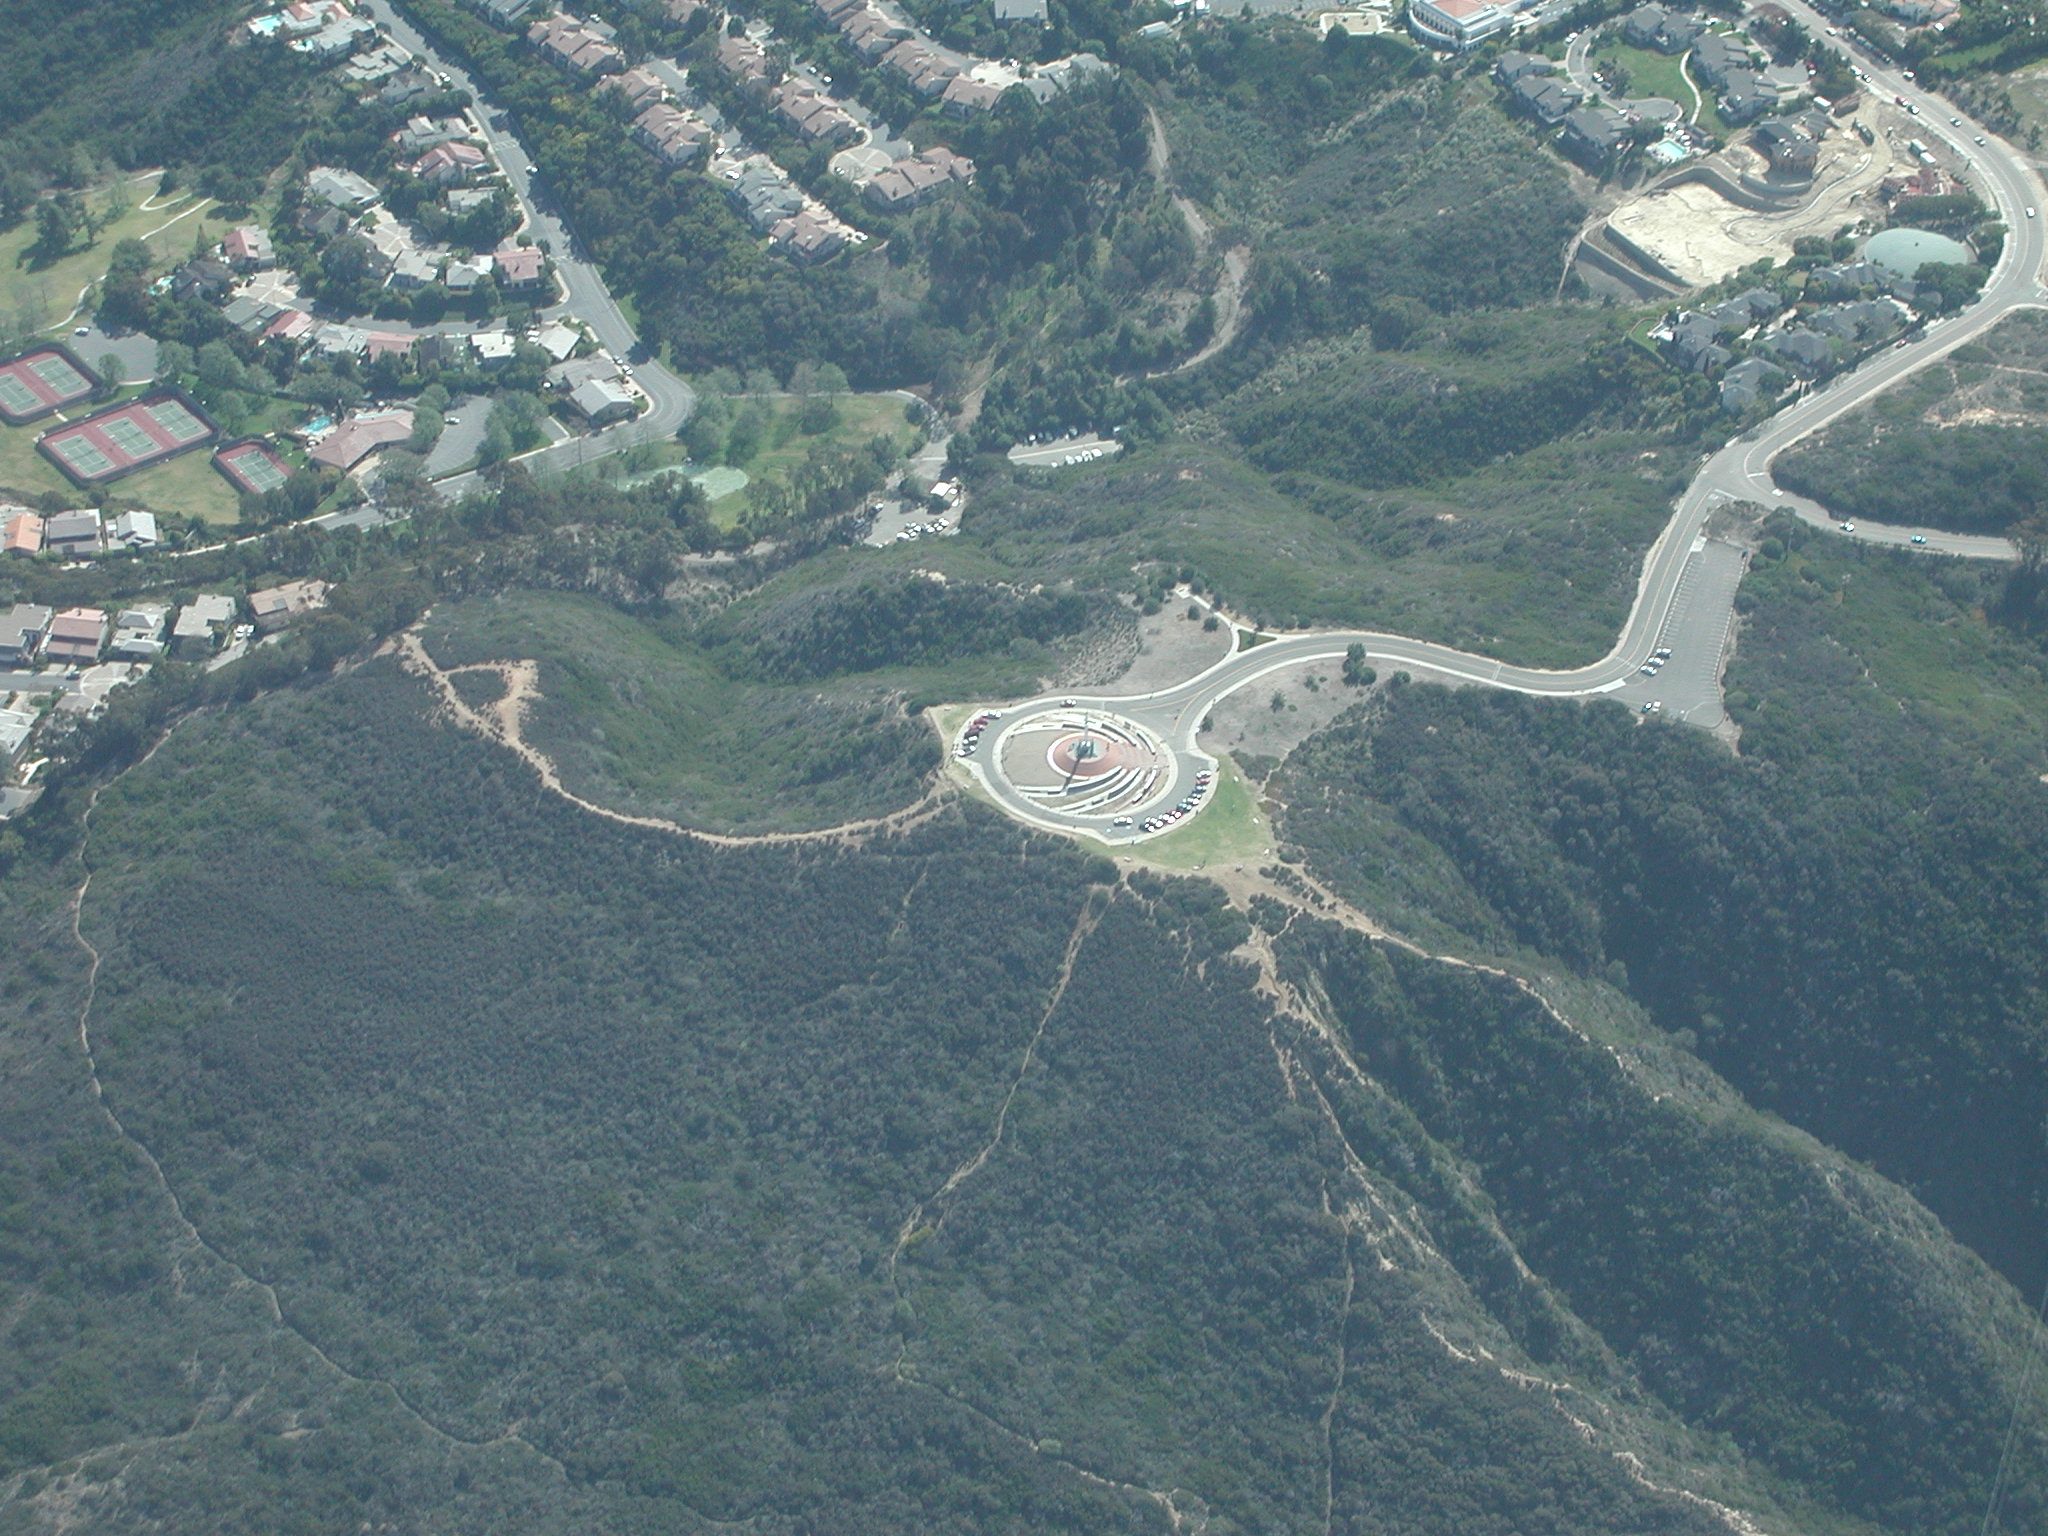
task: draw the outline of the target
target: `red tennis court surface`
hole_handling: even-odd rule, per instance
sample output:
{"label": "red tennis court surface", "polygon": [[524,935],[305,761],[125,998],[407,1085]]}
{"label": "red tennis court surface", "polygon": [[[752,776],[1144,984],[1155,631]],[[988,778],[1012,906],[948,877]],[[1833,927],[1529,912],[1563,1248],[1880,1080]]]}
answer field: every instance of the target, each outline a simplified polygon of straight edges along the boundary
{"label": "red tennis court surface", "polygon": [[57,345],[43,345],[0,361],[0,419],[11,425],[23,425],[98,394],[102,382],[67,349]]}
{"label": "red tennis court surface", "polygon": [[79,485],[102,484],[155,465],[211,441],[218,430],[197,406],[176,391],[158,391],[48,431],[38,441],[37,448]]}
{"label": "red tennis court surface", "polygon": [[240,490],[258,495],[283,487],[291,473],[290,465],[265,442],[255,439],[247,439],[221,447],[213,456],[214,466]]}

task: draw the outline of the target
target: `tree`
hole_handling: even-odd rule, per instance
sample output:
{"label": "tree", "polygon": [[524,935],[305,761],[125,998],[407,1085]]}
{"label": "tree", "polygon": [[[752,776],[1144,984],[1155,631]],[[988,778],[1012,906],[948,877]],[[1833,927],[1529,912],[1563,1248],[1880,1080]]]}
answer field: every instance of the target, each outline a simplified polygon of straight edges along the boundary
{"label": "tree", "polygon": [[1343,682],[1354,687],[1369,687],[1378,680],[1376,670],[1367,664],[1367,654],[1363,643],[1354,643],[1348,647],[1343,663],[1342,672]]}

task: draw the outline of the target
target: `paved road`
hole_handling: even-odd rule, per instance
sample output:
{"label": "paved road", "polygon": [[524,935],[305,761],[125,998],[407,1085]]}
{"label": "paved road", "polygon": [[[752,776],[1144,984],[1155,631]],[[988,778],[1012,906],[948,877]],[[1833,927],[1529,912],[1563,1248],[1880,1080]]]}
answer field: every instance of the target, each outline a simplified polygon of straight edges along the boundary
{"label": "paved road", "polygon": [[[1338,661],[1357,642],[1380,672],[1399,668],[1427,677],[1556,697],[1612,696],[1687,723],[1711,727],[1723,721],[1720,673],[1744,559],[1741,549],[1717,536],[1716,513],[1739,500],[1787,507],[1805,520],[1848,537],[1960,557],[2010,559],[2010,541],[1924,529],[1858,523],[1851,534],[1824,507],[1781,491],[1770,478],[1770,464],[1788,447],[1985,332],[2016,310],[2048,304],[2040,278],[2045,253],[2042,185],[2023,153],[1888,67],[1866,67],[1869,89],[1919,103],[1925,132],[1948,143],[1997,207],[2010,232],[2004,251],[1979,300],[1962,315],[1945,319],[1808,394],[1705,460],[1646,558],[1634,605],[1611,651],[1587,667],[1556,671],[1518,666],[1405,637],[1361,631],[1283,637],[1228,656],[1198,676],[1171,688],[1128,698],[1076,698],[1075,708],[1125,715],[1171,748],[1175,766],[1148,805],[1169,807],[1187,794],[1197,770],[1214,764],[1195,744],[1200,722],[1218,700],[1287,666]],[[1043,698],[1010,707],[966,762],[1013,815],[1036,826],[1088,832],[1117,844],[1143,841],[1145,834],[1109,826],[1110,815],[1067,815],[1009,786],[997,767],[1003,736],[1022,723],[1070,708],[1064,699]],[[1799,0],[1780,0],[1816,37],[1824,35],[1827,21]],[[1642,670],[1660,648],[1670,655],[1652,676]]]}
{"label": "paved road", "polygon": [[[503,170],[524,215],[524,231],[550,252],[564,296],[547,314],[569,313],[587,324],[602,345],[616,357],[635,363],[635,381],[650,400],[650,409],[639,418],[591,436],[580,436],[525,458],[528,468],[568,468],[640,443],[672,437],[693,411],[696,399],[691,388],[643,350],[637,332],[566,225],[536,193],[537,174],[506,119],[459,62],[447,57],[386,0],[366,0],[366,9],[402,47],[421,57],[474,98],[476,115],[491,153]],[[440,484],[444,494],[459,495],[472,487],[475,477],[466,475]]]}

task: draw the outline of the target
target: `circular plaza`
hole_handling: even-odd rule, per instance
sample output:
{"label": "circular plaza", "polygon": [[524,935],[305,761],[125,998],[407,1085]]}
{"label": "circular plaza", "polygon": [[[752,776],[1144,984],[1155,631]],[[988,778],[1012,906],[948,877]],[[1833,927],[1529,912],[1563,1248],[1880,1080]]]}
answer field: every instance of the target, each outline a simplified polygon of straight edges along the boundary
{"label": "circular plaza", "polygon": [[1171,754],[1150,732],[1124,716],[1092,707],[1066,706],[1022,718],[999,737],[994,768],[1020,794],[1064,815],[1113,818],[1130,814],[1165,792],[1173,777]]}

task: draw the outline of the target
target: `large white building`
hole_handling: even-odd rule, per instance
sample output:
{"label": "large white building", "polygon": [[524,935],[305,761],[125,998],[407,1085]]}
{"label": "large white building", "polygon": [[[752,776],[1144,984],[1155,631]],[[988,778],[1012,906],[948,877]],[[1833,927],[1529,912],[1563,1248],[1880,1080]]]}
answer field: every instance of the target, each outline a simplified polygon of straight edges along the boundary
{"label": "large white building", "polygon": [[1462,52],[1507,29],[1515,6],[1488,0],[1409,0],[1408,22],[1411,32],[1421,41],[1428,45]]}

